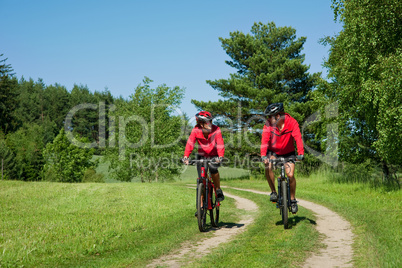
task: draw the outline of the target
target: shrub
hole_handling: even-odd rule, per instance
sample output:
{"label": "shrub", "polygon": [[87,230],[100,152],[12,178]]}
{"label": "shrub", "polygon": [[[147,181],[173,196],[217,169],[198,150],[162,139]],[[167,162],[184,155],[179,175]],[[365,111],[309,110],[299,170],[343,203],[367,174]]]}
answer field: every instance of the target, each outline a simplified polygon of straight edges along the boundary
{"label": "shrub", "polygon": [[103,174],[97,173],[96,172],[94,169],[90,168],[85,171],[82,181],[84,183],[90,182],[101,183],[105,183]]}

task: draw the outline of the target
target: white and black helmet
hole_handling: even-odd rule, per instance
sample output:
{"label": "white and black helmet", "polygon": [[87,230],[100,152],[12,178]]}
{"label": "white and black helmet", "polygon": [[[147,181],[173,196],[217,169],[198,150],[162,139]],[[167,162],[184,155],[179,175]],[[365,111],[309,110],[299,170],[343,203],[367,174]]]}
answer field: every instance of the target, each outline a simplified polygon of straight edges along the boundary
{"label": "white and black helmet", "polygon": [[284,108],[283,103],[275,103],[268,105],[264,113],[265,116],[270,116],[275,115],[279,113],[284,112]]}

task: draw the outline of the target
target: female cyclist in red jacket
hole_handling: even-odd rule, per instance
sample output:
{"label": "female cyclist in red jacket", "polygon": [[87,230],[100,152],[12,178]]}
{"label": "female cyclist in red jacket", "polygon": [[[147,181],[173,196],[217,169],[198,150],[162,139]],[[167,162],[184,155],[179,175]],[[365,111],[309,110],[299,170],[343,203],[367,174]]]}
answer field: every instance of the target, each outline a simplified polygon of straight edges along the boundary
{"label": "female cyclist in red jacket", "polygon": [[[304,155],[303,143],[298,122],[288,114],[284,112],[284,108],[282,103],[275,103],[268,106],[265,111],[265,115],[267,116],[267,121],[263,128],[261,144],[261,156],[266,166],[265,173],[266,178],[271,189],[270,202],[277,202],[277,194],[275,188],[275,181],[272,162],[270,164],[268,159],[274,159],[278,157],[283,157],[288,158],[292,156],[296,156],[294,142],[296,142],[297,148],[297,159],[302,160]],[[290,192],[291,198],[291,205],[292,213],[296,213],[298,210],[297,202],[295,197],[296,187],[296,180],[294,176],[295,163],[293,161],[289,161],[286,165],[286,173],[289,179]]]}
{"label": "female cyclist in red jacket", "polygon": [[[225,152],[224,143],[220,128],[217,126],[212,124],[212,119],[211,113],[205,111],[201,111],[195,115],[197,124],[193,129],[189,137],[185,148],[183,162],[188,165],[188,158],[194,148],[195,143],[198,142],[198,153],[197,158],[209,158],[218,157],[217,162],[221,162],[224,156],[224,150]],[[212,179],[216,188],[217,196],[217,201],[223,201],[224,197],[223,193],[220,187],[220,179],[219,172],[217,167],[209,167]],[[201,167],[197,164],[197,170],[200,178]]]}

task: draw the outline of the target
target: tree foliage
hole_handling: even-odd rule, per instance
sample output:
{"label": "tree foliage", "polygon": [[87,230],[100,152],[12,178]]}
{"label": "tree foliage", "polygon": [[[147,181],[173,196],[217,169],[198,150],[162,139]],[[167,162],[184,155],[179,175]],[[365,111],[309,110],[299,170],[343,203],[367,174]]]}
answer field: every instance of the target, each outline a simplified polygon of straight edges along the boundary
{"label": "tree foliage", "polygon": [[[59,133],[60,129],[64,127],[66,116],[76,105],[88,103],[95,105],[97,109],[82,109],[76,113],[71,126],[72,135],[80,140],[86,139],[88,143],[95,141],[98,146],[98,154],[104,149],[104,143],[100,144],[99,138],[102,133],[102,138],[107,139],[108,132],[108,114],[100,108],[113,104],[114,100],[109,91],[91,92],[85,87],[76,85],[70,93],[66,88],[58,84],[46,85],[42,79],[35,81],[31,78],[26,80],[22,77],[19,81],[14,75],[11,65],[5,63],[7,59],[0,59],[0,132],[2,144],[1,153],[3,160],[4,172],[7,172],[7,179],[30,180],[40,180],[44,164],[42,152],[47,144],[52,142]],[[105,120],[100,120],[101,116]]]}
{"label": "tree foliage", "polygon": [[2,179],[17,179],[19,176],[19,172],[18,164],[15,160],[15,156],[13,152],[8,146],[4,137],[0,137],[0,163],[1,169]]}
{"label": "tree foliage", "polygon": [[14,154],[14,161],[19,168],[19,170],[12,179],[15,179],[27,181],[36,181],[41,180],[41,172],[43,168],[43,158],[42,151],[45,144],[44,136],[45,138],[45,130],[43,126],[33,123],[26,123],[24,126],[19,128],[16,132],[10,133],[7,136],[7,144]]}
{"label": "tree foliage", "polygon": [[366,0],[333,0],[333,7],[336,17],[344,24],[343,29],[336,38],[325,40],[331,45],[330,54],[326,65],[329,69],[329,75],[334,85],[329,87],[336,92],[327,94],[339,103],[340,151],[342,159],[356,163],[363,163],[367,157],[382,163],[384,168],[384,174],[388,177],[390,165],[402,163],[402,144],[398,141],[402,135],[401,129],[402,121],[401,115],[402,105],[401,92],[402,94],[401,79],[402,68],[401,61],[402,15],[402,2],[395,0],[374,1]]}
{"label": "tree foliage", "polygon": [[118,129],[116,129],[115,140],[111,137],[106,155],[111,162],[112,173],[116,179],[124,181],[131,181],[137,178],[143,182],[147,180],[152,181],[158,181],[172,178],[179,173],[181,167],[177,165],[177,160],[181,156],[183,148],[181,143],[182,135],[182,126],[183,122],[181,117],[173,114],[175,107],[180,104],[183,97],[183,89],[176,87],[170,88],[163,84],[152,89],[150,84],[153,81],[148,78],[144,78],[143,84],[138,85],[128,101],[121,101],[116,102],[116,110],[112,114],[118,121]]}
{"label": "tree foliage", "polygon": [[[97,140],[98,134],[98,124],[99,114],[98,109],[81,109],[75,113],[72,122],[72,130],[75,135],[79,135],[81,137],[87,137],[91,142]],[[96,98],[89,90],[86,86],[80,86],[74,85],[71,94],[70,109],[78,105],[87,104],[92,104],[99,105],[98,101]]]}
{"label": "tree foliage", "polygon": [[47,180],[61,182],[82,182],[86,169],[93,168],[95,164],[91,161],[94,149],[82,148],[70,142],[63,127],[52,143],[48,143],[44,149],[43,154],[45,161],[44,169],[43,170],[45,179]]}
{"label": "tree foliage", "polygon": [[17,124],[14,117],[14,113],[16,106],[15,98],[17,94],[15,90],[16,89],[17,81],[13,76],[14,74],[11,65],[6,63],[7,58],[1,59],[4,55],[0,53],[0,116],[0,131],[6,134],[10,132],[15,130]]}
{"label": "tree foliage", "polygon": [[[71,111],[76,108],[78,109],[73,116],[71,124],[71,130],[74,135],[87,138],[90,143],[97,143],[97,152],[99,155],[105,146],[104,141],[108,139],[109,130],[107,122],[109,121],[107,109],[115,102],[111,94],[107,89],[101,92],[96,91],[93,93],[85,86],[74,85],[70,95],[69,107]],[[81,107],[86,106],[88,107]],[[95,108],[88,108],[93,107]]]}
{"label": "tree foliage", "polygon": [[[162,85],[154,89],[150,87],[151,80],[146,78],[143,85],[139,85],[128,101],[122,98],[115,99],[108,90],[91,92],[86,86],[75,85],[70,93],[61,84],[46,85],[42,79],[17,79],[13,77],[11,66],[0,60],[0,94],[1,98],[0,109],[1,116],[0,125],[0,159],[3,161],[4,178],[30,181],[43,179],[62,182],[104,181],[94,170],[94,164],[90,160],[95,152],[100,155],[108,145],[107,157],[113,160],[114,173],[118,179],[128,181],[135,177],[142,180],[157,181],[171,178],[178,174],[181,166],[175,164],[181,155],[183,138],[181,116],[175,114],[174,107],[180,104],[183,97],[183,89],[176,87],[172,88]],[[127,161],[119,161],[123,154]],[[96,147],[90,150],[82,146]],[[138,146],[131,146],[138,142]]]}

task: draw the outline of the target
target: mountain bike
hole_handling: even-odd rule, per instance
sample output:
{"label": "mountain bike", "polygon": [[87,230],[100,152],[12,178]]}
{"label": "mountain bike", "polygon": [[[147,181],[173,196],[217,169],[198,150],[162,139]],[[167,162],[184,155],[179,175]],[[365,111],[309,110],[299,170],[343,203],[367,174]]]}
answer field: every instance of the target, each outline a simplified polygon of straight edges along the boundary
{"label": "mountain bike", "polygon": [[290,192],[289,179],[285,173],[285,164],[290,161],[295,161],[295,157],[293,156],[288,158],[279,157],[275,159],[269,159],[269,162],[274,164],[276,166],[280,166],[281,168],[280,176],[278,178],[278,198],[276,206],[280,211],[282,217],[282,221],[284,226],[284,229],[288,229],[288,214],[291,213],[291,207]]}
{"label": "mountain bike", "polygon": [[212,181],[208,168],[210,164],[218,164],[214,158],[207,158],[209,159],[189,160],[189,164],[197,164],[201,165],[201,178],[197,178],[196,204],[197,210],[197,217],[199,230],[204,233],[207,229],[206,220],[209,214],[211,222],[211,227],[218,227],[220,207],[220,203],[217,199],[217,195],[215,186]]}

